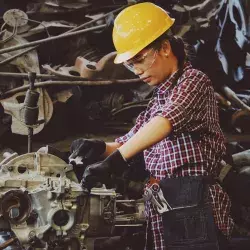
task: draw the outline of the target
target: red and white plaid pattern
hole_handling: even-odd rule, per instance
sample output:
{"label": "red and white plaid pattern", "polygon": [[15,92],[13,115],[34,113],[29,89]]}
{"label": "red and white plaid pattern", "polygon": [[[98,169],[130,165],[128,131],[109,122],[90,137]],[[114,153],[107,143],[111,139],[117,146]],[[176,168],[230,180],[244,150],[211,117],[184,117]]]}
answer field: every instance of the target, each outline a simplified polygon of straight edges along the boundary
{"label": "red and white plaid pattern", "polygon": [[[213,87],[211,82],[207,76],[202,72],[192,68],[189,62],[184,65],[182,74],[176,82],[177,72],[166,81],[155,88],[154,94],[147,107],[138,117],[135,126],[125,135],[116,139],[116,142],[123,144],[131,138],[135,133],[155,116],[160,116],[165,117],[172,123],[173,131],[168,137],[144,151],[144,155],[146,167],[155,178],[159,179],[183,176],[212,175],[217,177],[219,170],[219,164],[225,152],[224,137],[219,125],[218,111]],[[224,235],[230,236],[234,224],[232,219],[229,214],[231,205],[228,195],[222,189],[219,184],[210,185],[210,193],[214,214],[215,222]],[[154,210],[153,206],[147,203],[146,206],[146,215],[153,234],[154,246],[155,250],[165,250],[163,236],[162,220],[160,215]]]}

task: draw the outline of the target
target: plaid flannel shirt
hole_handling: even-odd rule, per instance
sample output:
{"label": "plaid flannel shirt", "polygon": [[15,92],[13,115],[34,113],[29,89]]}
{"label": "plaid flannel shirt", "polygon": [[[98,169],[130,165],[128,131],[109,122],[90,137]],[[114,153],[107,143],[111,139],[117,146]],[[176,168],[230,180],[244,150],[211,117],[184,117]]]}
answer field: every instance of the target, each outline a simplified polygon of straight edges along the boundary
{"label": "plaid flannel shirt", "polygon": [[[125,135],[115,140],[122,145],[131,138],[137,131],[151,120],[154,116],[161,116],[166,118],[171,122],[173,130],[170,135],[158,143],[149,148],[144,151],[144,155],[146,166],[153,176],[159,179],[183,176],[212,175],[217,177],[219,170],[219,164],[225,152],[224,137],[219,125],[217,105],[212,84],[208,77],[200,71],[193,68],[188,61],[184,66],[182,75],[177,80],[178,74],[173,74],[169,79],[156,87],[153,95],[146,109],[137,118],[135,126]],[[232,231],[234,223],[230,215],[230,210],[231,204],[228,195],[224,192],[219,184],[215,184],[210,186],[209,190],[214,213],[215,222],[223,234],[229,237]],[[153,235],[154,249],[159,250],[165,250],[163,235],[162,218],[150,203],[146,203],[145,213]]]}

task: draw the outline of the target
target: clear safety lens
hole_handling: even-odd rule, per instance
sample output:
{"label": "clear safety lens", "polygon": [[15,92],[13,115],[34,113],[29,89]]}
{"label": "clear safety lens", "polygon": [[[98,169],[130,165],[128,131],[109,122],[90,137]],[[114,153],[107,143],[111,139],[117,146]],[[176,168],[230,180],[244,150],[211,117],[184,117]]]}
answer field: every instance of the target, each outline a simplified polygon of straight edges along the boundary
{"label": "clear safety lens", "polygon": [[158,52],[157,50],[153,50],[153,48],[152,48],[145,53],[137,56],[136,56],[132,59],[128,61],[123,63],[124,66],[128,69],[133,72],[136,70],[134,69],[139,69],[143,71],[145,71],[152,67],[152,66],[155,61],[157,52]]}

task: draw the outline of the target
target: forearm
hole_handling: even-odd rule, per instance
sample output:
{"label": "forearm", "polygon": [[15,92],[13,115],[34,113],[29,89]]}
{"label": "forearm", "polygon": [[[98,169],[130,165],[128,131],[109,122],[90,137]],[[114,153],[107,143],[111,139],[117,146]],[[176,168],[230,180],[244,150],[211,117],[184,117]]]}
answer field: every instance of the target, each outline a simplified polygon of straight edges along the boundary
{"label": "forearm", "polygon": [[115,150],[121,146],[122,145],[116,142],[106,142],[106,149],[103,155],[104,159],[105,158],[115,151]]}
{"label": "forearm", "polygon": [[171,132],[172,131],[172,127],[170,121],[166,118],[158,116],[156,116],[148,123],[142,128],[131,138],[124,144],[120,147],[119,146],[119,150],[125,159],[128,159],[132,157],[162,140],[168,136]]}

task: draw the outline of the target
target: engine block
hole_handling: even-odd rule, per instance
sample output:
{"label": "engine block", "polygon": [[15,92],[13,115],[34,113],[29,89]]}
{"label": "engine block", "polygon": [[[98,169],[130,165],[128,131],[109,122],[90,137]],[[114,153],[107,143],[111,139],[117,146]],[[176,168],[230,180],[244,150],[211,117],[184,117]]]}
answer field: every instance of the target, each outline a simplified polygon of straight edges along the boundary
{"label": "engine block", "polygon": [[[14,234],[20,245],[25,249],[72,249],[79,250],[83,249],[90,250],[94,249],[94,240],[99,237],[110,237],[116,225],[122,222],[124,227],[128,223],[131,227],[131,222],[139,226],[144,221],[142,205],[140,202],[136,205],[136,212],[129,215],[124,215],[120,210],[117,214],[117,194],[114,189],[98,188],[93,188],[90,193],[83,192],[81,185],[79,184],[71,165],[54,155],[36,152],[18,156],[17,154],[8,155],[1,163],[0,178],[0,213],[5,222],[9,223],[10,229]],[[119,205],[124,201],[118,200]]]}

